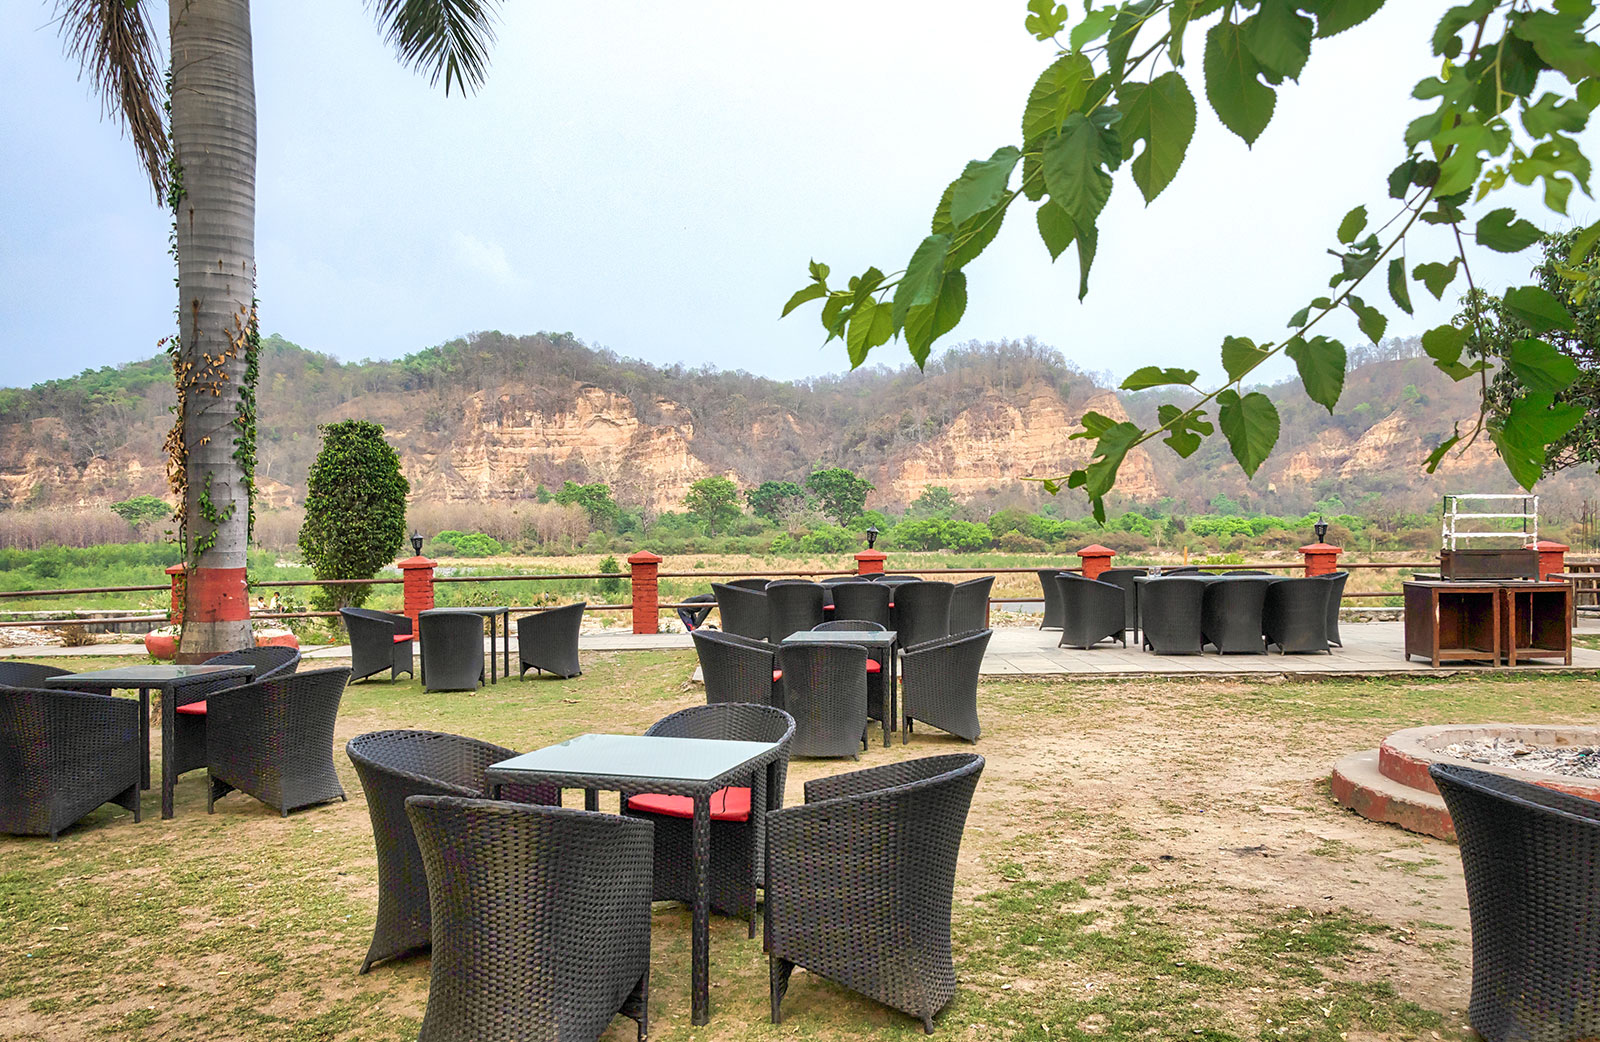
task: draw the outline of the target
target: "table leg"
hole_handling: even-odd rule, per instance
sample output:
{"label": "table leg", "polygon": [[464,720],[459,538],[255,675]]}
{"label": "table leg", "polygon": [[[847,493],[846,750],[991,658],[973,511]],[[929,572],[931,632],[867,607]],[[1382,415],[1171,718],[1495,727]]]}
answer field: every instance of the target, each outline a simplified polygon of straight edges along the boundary
{"label": "table leg", "polygon": [[174,770],[175,688],[163,688],[161,696],[162,733],[162,761],[161,776],[162,820],[171,819],[174,815],[174,797],[175,775]]}
{"label": "table leg", "polygon": [[593,788],[585,788],[585,809],[588,811],[598,811],[598,790]]}
{"label": "table leg", "polygon": [[490,684],[497,684],[497,654],[498,650],[496,616],[491,613],[488,617],[489,629],[489,652]]}
{"label": "table leg", "polygon": [[141,763],[142,767],[141,782],[141,789],[148,790],[151,786],[150,737],[150,700],[149,689],[140,688],[139,693],[141,728]]}
{"label": "table leg", "polygon": [[897,727],[901,728],[902,744],[906,743],[906,732],[898,718],[899,711],[897,692],[898,662],[899,654],[898,649],[891,645],[889,656],[889,676],[885,694],[884,715],[885,724],[884,735],[884,747],[891,745],[891,728]]}
{"label": "table leg", "polygon": [[503,664],[502,672],[509,679],[510,675],[509,642],[510,615],[508,610],[503,616],[503,629],[502,642]]}
{"label": "table leg", "polygon": [[694,895],[692,911],[692,1023],[697,1026],[707,1024],[709,1020],[709,858],[710,827],[709,794],[703,792],[695,795],[692,834],[694,885]]}

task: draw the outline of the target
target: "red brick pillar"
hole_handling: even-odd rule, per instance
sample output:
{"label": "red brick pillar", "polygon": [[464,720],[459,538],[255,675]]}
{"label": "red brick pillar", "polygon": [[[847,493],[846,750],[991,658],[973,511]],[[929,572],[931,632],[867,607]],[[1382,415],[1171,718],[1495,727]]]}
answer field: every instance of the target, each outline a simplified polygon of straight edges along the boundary
{"label": "red brick pillar", "polygon": [[649,551],[639,551],[627,558],[631,572],[633,633],[638,634],[656,634],[659,629],[658,569],[663,558]]}
{"label": "red brick pillar", "polygon": [[857,552],[855,557],[859,575],[884,574],[887,556],[885,552],[872,549]]}
{"label": "red brick pillar", "polygon": [[1111,566],[1111,558],[1115,556],[1115,551],[1099,544],[1092,544],[1077,551],[1081,561],[1082,573],[1086,578],[1096,579],[1107,569]]}
{"label": "red brick pillar", "polygon": [[1539,578],[1543,579],[1551,575],[1563,573],[1565,568],[1564,555],[1571,547],[1549,540],[1542,540],[1533,544],[1532,548],[1539,552],[1538,574]]}
{"label": "red brick pillar", "polygon": [[1304,559],[1305,574],[1307,577],[1331,574],[1338,569],[1337,559],[1343,548],[1320,542],[1299,547]]}
{"label": "red brick pillar", "polygon": [[183,618],[183,591],[186,568],[182,562],[166,569],[166,573],[171,577],[171,596],[170,619],[171,624],[177,626],[182,624]]}
{"label": "red brick pillar", "polygon": [[412,621],[412,632],[420,636],[419,612],[435,607],[434,585],[433,576],[437,562],[419,555],[396,563],[403,575],[403,611]]}

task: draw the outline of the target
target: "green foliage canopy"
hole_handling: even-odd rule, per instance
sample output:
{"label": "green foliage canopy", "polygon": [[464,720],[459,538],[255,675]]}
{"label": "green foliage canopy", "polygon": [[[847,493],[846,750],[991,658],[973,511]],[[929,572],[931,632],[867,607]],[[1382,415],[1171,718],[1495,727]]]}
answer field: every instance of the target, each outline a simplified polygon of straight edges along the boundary
{"label": "green foliage canopy", "polygon": [[799,506],[804,500],[804,491],[794,482],[768,480],[744,493],[753,514],[769,521],[777,522],[785,512]]}
{"label": "green foliage canopy", "polygon": [[690,514],[704,527],[707,536],[713,537],[740,516],[737,485],[724,475],[712,475],[694,482],[685,496],[683,501]]}
{"label": "green foliage canopy", "polygon": [[844,468],[835,467],[814,471],[806,480],[806,489],[819,500],[822,512],[841,526],[847,525],[859,518],[863,511],[866,497],[875,487],[869,482]]}
{"label": "green foliage canopy", "polygon": [[173,508],[160,498],[148,494],[111,504],[109,508],[136,529],[140,529],[148,523],[172,519]]}
{"label": "green foliage canopy", "polygon": [[[1330,285],[1288,318],[1288,335],[1273,342],[1228,335],[1220,347],[1226,383],[1206,392],[1194,370],[1149,366],[1132,373],[1121,386],[1128,391],[1171,386],[1196,392],[1159,407],[1153,428],[1088,412],[1076,437],[1095,441],[1088,464],[1043,485],[1083,489],[1098,521],[1128,451],[1157,437],[1185,459],[1220,429],[1241,469],[1252,478],[1277,443],[1281,420],[1270,398],[1245,389],[1245,379],[1280,352],[1293,360],[1308,398],[1332,412],[1342,392],[1348,356],[1344,344],[1316,330],[1331,316],[1347,313],[1374,343],[1387,329],[1386,305],[1364,287],[1376,271],[1395,309],[1411,314],[1414,282],[1438,299],[1461,277],[1471,286],[1469,238],[1481,249],[1513,254],[1535,243],[1540,230],[1509,207],[1477,208],[1509,183],[1542,186],[1545,208],[1564,216],[1573,187],[1589,193],[1590,164],[1576,138],[1600,100],[1600,45],[1588,39],[1594,0],[1472,0],[1444,8],[1429,45],[1440,71],[1418,82],[1412,94],[1434,108],[1411,123],[1386,185],[1390,214],[1371,221],[1366,204],[1354,206],[1334,228]],[[1185,68],[1191,42],[1203,31],[1200,79],[1206,100],[1227,129],[1251,144],[1268,128],[1284,80],[1299,80],[1316,42],[1359,26],[1382,8],[1385,0],[1125,0],[1096,7],[1088,0],[1080,19],[1054,0],[1028,0],[1025,28],[1056,51],[1023,105],[1019,138],[966,165],[937,203],[928,232],[903,268],[888,274],[874,265],[837,286],[826,263],[810,262],[810,282],[790,297],[781,314],[817,300],[827,341],[844,339],[853,368],[891,338],[903,337],[916,364],[926,364],[933,344],[958,324],[969,296],[965,267],[983,252],[1019,199],[1036,205],[1037,230],[1052,261],[1075,247],[1082,298],[1099,242],[1099,219],[1125,163],[1146,204],[1158,196],[1180,169],[1195,129],[1197,104]],[[1511,363],[1539,376],[1522,382],[1490,420],[1486,399],[1475,429],[1446,438],[1428,459],[1430,473],[1450,450],[1487,431],[1515,480],[1530,488],[1550,454],[1583,418],[1581,408],[1555,399],[1573,382],[1573,369],[1555,364],[1546,333],[1575,330],[1573,315],[1545,286],[1510,288],[1502,299],[1530,330]],[[1472,306],[1463,318],[1427,331],[1423,345],[1439,370],[1457,381],[1486,371],[1486,360],[1462,361],[1469,336],[1484,341],[1484,308]],[[1457,249],[1445,258],[1414,258],[1407,253],[1407,235],[1418,222],[1452,228]],[[1600,240],[1600,221],[1577,232],[1565,263],[1576,272]]]}
{"label": "green foliage canopy", "polygon": [[586,511],[591,528],[598,531],[606,531],[615,527],[619,516],[619,508],[613,497],[609,485],[602,483],[593,483],[582,486],[568,479],[552,498],[559,505],[579,505]]}
{"label": "green foliage canopy", "polygon": [[[392,562],[406,539],[406,499],[410,485],[401,472],[399,456],[385,440],[383,426],[368,421],[351,420],[319,426],[324,444],[309,472],[304,521],[299,536],[299,547],[318,579],[367,579]],[[370,586],[322,586],[312,601],[324,610],[363,604],[370,592]]]}

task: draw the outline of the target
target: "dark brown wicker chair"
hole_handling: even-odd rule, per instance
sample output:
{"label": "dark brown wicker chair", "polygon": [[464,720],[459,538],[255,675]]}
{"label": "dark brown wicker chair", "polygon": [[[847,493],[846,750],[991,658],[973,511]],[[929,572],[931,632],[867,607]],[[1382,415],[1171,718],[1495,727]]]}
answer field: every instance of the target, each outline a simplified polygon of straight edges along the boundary
{"label": "dark brown wicker chair", "polygon": [[254,665],[256,670],[246,681],[236,677],[205,683],[188,684],[178,689],[174,704],[174,734],[173,739],[174,775],[206,767],[205,728],[209,695],[239,684],[269,679],[276,676],[294,674],[302,660],[298,649],[276,646],[250,648],[218,655],[205,660],[207,665]]}
{"label": "dark brown wicker chair", "polygon": [[995,576],[985,576],[955,585],[951,603],[949,627],[952,634],[971,632],[988,628],[988,604]]}
{"label": "dark brown wicker chair", "polygon": [[413,661],[414,634],[411,620],[408,616],[358,608],[341,608],[340,612],[351,641],[352,663],[352,680],[361,680],[388,669],[392,683],[402,671],[415,676]]}
{"label": "dark brown wicker chair", "polygon": [[1271,584],[1267,592],[1263,612],[1263,630],[1268,644],[1276,645],[1283,654],[1296,653],[1331,652],[1327,638],[1327,606],[1333,585],[1319,577],[1279,579]]}
{"label": "dark brown wicker chair", "polygon": [[770,637],[769,612],[767,597],[763,591],[746,588],[738,585],[713,583],[712,589],[717,601],[721,627],[724,632],[765,641]]}
{"label": "dark brown wicker chair", "polygon": [[1450,811],[1460,848],[1471,920],[1472,978],[1468,1022],[1488,1042],[1563,1042],[1600,1037],[1600,920],[1595,911],[1600,901],[1600,803],[1510,778],[1454,764],[1434,764],[1428,771]]}
{"label": "dark brown wicker chair", "polygon": [[[489,766],[517,755],[516,751],[467,737],[430,731],[392,730],[362,734],[348,741],[346,751],[355,768],[369,808],[377,856],[378,905],[374,935],[359,972],[366,973],[374,963],[429,948],[430,921],[426,874],[404,801],[412,795],[438,795],[483,798],[488,792],[483,772]],[[561,793],[554,786],[520,787],[504,786],[501,797],[512,801],[558,805]]]}
{"label": "dark brown wicker chair", "polygon": [[697,630],[690,634],[696,649],[708,704],[729,702],[733,703],[771,705],[778,678],[776,662],[777,647],[767,642],[712,630]]}
{"label": "dark brown wicker chair", "polygon": [[769,956],[771,1019],[781,1023],[781,1003],[796,965],[917,1018],[931,1034],[934,1016],[948,1003],[956,988],[950,941],[952,897],[957,857],[971,799],[985,762],[980,755],[962,753],[908,761],[806,782],[805,804],[774,811],[768,818],[768,867],[764,943]]}
{"label": "dark brown wicker chair", "polygon": [[640,1042],[647,1035],[652,859],[650,825],[616,815],[498,801],[419,795],[408,798],[406,806],[426,870],[432,926],[432,959],[428,1000],[418,1042],[474,1042],[533,1039],[587,1042],[598,1039],[618,1012],[637,1021]]}
{"label": "dark brown wicker chair", "polygon": [[0,662],[0,686],[28,688],[42,688],[45,678],[71,674],[71,670],[44,664],[20,661],[6,660]]}
{"label": "dark brown wicker chair", "polygon": [[794,632],[806,631],[825,621],[824,592],[820,584],[799,580],[782,580],[769,583],[765,591],[768,608],[768,639],[777,644]]}
{"label": "dark brown wicker chair", "polygon": [[[868,696],[867,709],[868,719],[883,723],[883,696],[889,673],[886,653],[878,649],[868,649],[867,668]],[[820,631],[884,631],[887,627],[871,620],[847,617],[817,625],[812,629]],[[890,721],[896,718],[896,699],[899,692],[891,691],[890,696]]]}
{"label": "dark brown wicker chair", "polygon": [[834,619],[856,619],[874,622],[886,629],[891,625],[890,603],[893,597],[894,585],[869,582],[857,582],[834,587],[833,594],[835,608]]}
{"label": "dark brown wicker chair", "polygon": [[896,630],[899,646],[903,648],[916,644],[950,635],[950,613],[954,590],[954,584],[940,581],[919,582],[902,583],[895,588],[891,628]]}
{"label": "dark brown wicker chair", "polygon": [[1106,582],[1119,587],[1124,591],[1124,630],[1133,632],[1137,635],[1139,620],[1138,585],[1135,581],[1138,577],[1148,575],[1148,569],[1143,567],[1123,567],[1105,569],[1096,577],[1097,581]]}
{"label": "dark brown wicker chair", "polygon": [[206,730],[209,785],[208,812],[213,811],[216,799],[235,789],[252,796],[286,816],[290,810],[345,797],[332,761],[333,733],[340,701],[351,671],[341,667],[277,677],[216,692],[209,697]]}
{"label": "dark brown wicker chair", "polygon": [[1340,571],[1318,577],[1330,585],[1326,615],[1326,623],[1325,630],[1328,643],[1343,648],[1339,625],[1339,613],[1342,603],[1343,593],[1349,576],[1348,572]]}
{"label": "dark brown wicker chair", "polygon": [[1122,589],[1112,584],[1086,578],[1077,574],[1064,572],[1057,575],[1062,607],[1062,635],[1057,646],[1090,649],[1101,642],[1110,639],[1116,640],[1126,647],[1125,624],[1126,596]]}
{"label": "dark brown wicker chair", "polygon": [[858,756],[865,743],[868,695],[866,671],[867,650],[859,645],[791,645],[780,647],[776,662],[782,676],[776,689],[777,705],[794,717],[796,728],[790,749],[791,755],[813,757]]}
{"label": "dark brown wicker chair", "polygon": [[[786,713],[770,706],[721,703],[682,710],[654,723],[645,733],[652,736],[778,743],[782,748],[777,764],[775,791],[767,791],[764,769],[757,771],[751,787],[728,787],[712,795],[709,887],[711,908],[721,914],[749,920],[749,936],[755,937],[756,890],[764,874],[765,837],[753,825],[751,809],[759,804],[768,811],[782,806],[790,742],[795,732],[795,721]],[[654,899],[692,903],[694,895],[692,826],[693,802],[689,797],[647,793],[629,793],[625,802],[627,816],[650,820],[654,826]]]}
{"label": "dark brown wicker chair", "polygon": [[764,578],[743,578],[731,580],[727,585],[734,586],[734,587],[758,592],[762,592],[771,581]]}
{"label": "dark brown wicker chair", "polygon": [[517,622],[519,660],[521,666],[519,680],[530,667],[538,671],[547,671],[563,678],[580,676],[579,639],[586,601],[522,616]]}
{"label": "dark brown wicker chair", "polygon": [[1042,568],[1036,570],[1043,591],[1044,611],[1039,629],[1058,629],[1062,627],[1062,608],[1059,585],[1055,578],[1064,570],[1059,568]]}
{"label": "dark brown wicker chair", "polygon": [[1202,621],[1203,599],[1207,581],[1191,575],[1168,579],[1165,574],[1159,578],[1151,578],[1140,583],[1138,598],[1143,646],[1158,654],[1200,654],[1203,650]]}
{"label": "dark brown wicker chair", "polygon": [[133,812],[135,822],[141,820],[140,795],[141,770],[139,704],[136,700],[74,691],[0,686],[0,833],[14,835],[43,835],[55,840],[60,832],[103,804],[114,803]]}
{"label": "dark brown wicker chair", "polygon": [[422,660],[422,684],[424,692],[443,691],[476,691],[486,677],[486,661],[484,635],[484,618],[469,610],[429,610],[419,617],[419,642]]}
{"label": "dark brown wicker chair", "polygon": [[1263,632],[1263,612],[1268,588],[1275,580],[1266,575],[1254,576],[1245,575],[1208,582],[1203,595],[1201,630],[1204,642],[1214,645],[1220,654],[1247,653],[1265,655],[1267,650]]}
{"label": "dark brown wicker chair", "polygon": [[904,677],[903,712],[906,736],[911,735],[913,719],[931,725],[970,742],[976,742],[981,733],[977,712],[977,692],[982,660],[994,631],[984,630],[941,638],[907,648],[902,663]]}

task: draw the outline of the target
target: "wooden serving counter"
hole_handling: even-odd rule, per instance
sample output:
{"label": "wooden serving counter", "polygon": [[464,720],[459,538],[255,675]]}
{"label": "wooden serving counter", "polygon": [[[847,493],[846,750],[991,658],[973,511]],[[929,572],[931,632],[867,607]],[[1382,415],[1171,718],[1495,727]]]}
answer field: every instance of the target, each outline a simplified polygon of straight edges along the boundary
{"label": "wooden serving counter", "polygon": [[1436,668],[1444,662],[1486,660],[1493,665],[1513,665],[1533,659],[1558,658],[1570,666],[1572,642],[1572,585],[1563,581],[1514,580],[1430,581],[1404,582],[1405,628],[1405,657],[1427,657]]}

